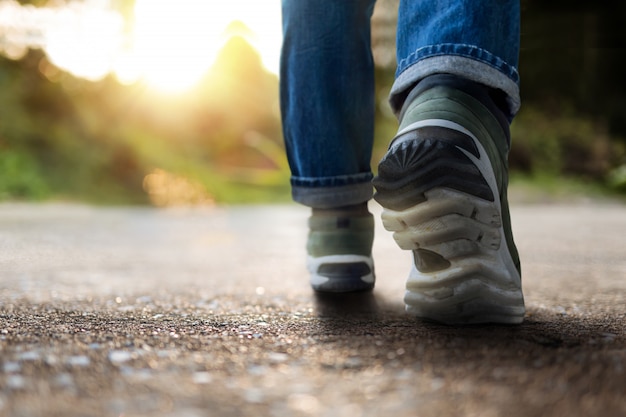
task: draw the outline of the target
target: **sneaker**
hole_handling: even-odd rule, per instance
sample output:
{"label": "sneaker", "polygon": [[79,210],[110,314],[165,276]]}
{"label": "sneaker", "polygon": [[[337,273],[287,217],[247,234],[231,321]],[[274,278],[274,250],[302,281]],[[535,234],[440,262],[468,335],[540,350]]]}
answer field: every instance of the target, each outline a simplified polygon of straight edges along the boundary
{"label": "sneaker", "polygon": [[308,222],[309,226],[309,232],[307,244],[307,266],[310,273],[310,282],[313,289],[322,292],[347,292],[364,291],[373,289],[375,283],[374,266],[372,256],[372,247],[374,235],[374,219],[365,206],[364,210],[360,212],[352,212],[337,210],[314,210]]}
{"label": "sneaker", "polygon": [[380,163],[374,183],[376,190],[375,198],[384,208],[382,218],[385,229],[394,232],[394,238],[401,249],[412,250],[414,262],[406,285],[405,302],[407,311],[419,317],[449,324],[482,323],[521,323],[525,313],[518,253],[512,235],[507,197],[508,173],[507,157],[510,140],[507,120],[497,108],[485,89],[473,83],[456,79],[456,82],[420,85],[408,97],[406,106],[401,115],[399,131]]}

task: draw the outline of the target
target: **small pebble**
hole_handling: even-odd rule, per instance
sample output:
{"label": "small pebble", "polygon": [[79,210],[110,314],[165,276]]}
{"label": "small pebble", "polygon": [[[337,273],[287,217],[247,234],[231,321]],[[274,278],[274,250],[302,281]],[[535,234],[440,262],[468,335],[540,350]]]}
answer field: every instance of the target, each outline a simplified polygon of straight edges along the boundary
{"label": "small pebble", "polygon": [[24,377],[20,375],[11,375],[7,377],[6,382],[8,388],[17,390],[18,389],[23,389],[26,385],[26,381]]}
{"label": "small pebble", "polygon": [[90,365],[90,361],[89,357],[82,355],[78,355],[80,356],[72,356],[68,358],[67,357],[66,363],[71,366],[82,367],[88,366]]}
{"label": "small pebble", "polygon": [[54,382],[57,386],[65,388],[71,387],[74,385],[74,381],[71,375],[67,373],[63,373],[58,375],[54,378]]}
{"label": "small pebble", "polygon": [[109,352],[108,359],[114,364],[118,364],[126,362],[132,359],[132,355],[130,352],[121,350],[116,350]]}
{"label": "small pebble", "polygon": [[268,360],[272,363],[282,363],[287,361],[289,357],[288,355],[284,353],[274,352],[270,352],[268,355]]}
{"label": "small pebble", "polygon": [[36,351],[28,351],[22,353],[18,356],[19,360],[28,361],[36,361],[40,359],[41,357],[40,353]]}
{"label": "small pebble", "polygon": [[5,373],[15,373],[20,372],[21,368],[20,364],[17,362],[5,362],[3,368]]}
{"label": "small pebble", "polygon": [[212,382],[212,375],[208,372],[196,372],[192,375],[192,379],[195,384],[208,384]]}

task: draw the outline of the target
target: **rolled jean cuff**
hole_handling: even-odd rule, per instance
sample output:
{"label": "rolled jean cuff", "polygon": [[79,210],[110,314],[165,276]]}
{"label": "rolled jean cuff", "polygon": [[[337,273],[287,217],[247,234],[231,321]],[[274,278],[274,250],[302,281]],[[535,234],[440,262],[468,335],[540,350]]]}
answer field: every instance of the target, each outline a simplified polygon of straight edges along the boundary
{"label": "rolled jean cuff", "polygon": [[293,200],[306,206],[314,208],[331,208],[357,204],[365,202],[371,199],[373,195],[373,187],[371,181],[373,176],[370,172],[357,175],[308,179],[304,178],[292,177],[291,181],[292,185],[292,194]]}
{"label": "rolled jean cuff", "polygon": [[408,67],[398,75],[391,89],[389,101],[394,112],[398,115],[403,105],[401,101],[406,97],[407,89],[411,88],[419,81],[428,76],[436,74],[452,74],[503,91],[507,96],[507,101],[511,119],[518,111],[521,104],[518,81],[519,77],[515,69],[501,62],[503,68],[498,68],[491,64],[472,58],[455,55],[442,55],[422,59]]}

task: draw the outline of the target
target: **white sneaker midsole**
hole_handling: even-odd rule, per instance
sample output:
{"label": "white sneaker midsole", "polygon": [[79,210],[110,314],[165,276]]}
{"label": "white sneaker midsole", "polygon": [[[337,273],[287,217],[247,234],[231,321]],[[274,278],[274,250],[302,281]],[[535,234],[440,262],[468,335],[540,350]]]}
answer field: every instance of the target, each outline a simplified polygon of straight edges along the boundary
{"label": "white sneaker midsole", "polygon": [[[347,254],[343,255],[333,255],[318,257],[307,256],[307,265],[310,275],[310,282],[312,286],[319,286],[329,281],[329,278],[318,274],[320,266],[324,264],[337,264],[360,263],[364,263],[368,266],[370,271],[374,270],[373,260],[371,256],[370,257],[361,255]],[[375,278],[372,272],[360,277],[363,282],[370,283],[374,283]]]}

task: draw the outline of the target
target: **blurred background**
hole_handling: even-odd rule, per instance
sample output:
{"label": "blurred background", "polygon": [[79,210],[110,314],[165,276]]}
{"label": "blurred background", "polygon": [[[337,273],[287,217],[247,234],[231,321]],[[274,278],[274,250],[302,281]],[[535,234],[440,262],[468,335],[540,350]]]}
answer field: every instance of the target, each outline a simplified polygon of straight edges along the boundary
{"label": "blurred background", "polygon": [[[102,204],[152,204],[158,206],[284,202],[290,200],[289,173],[283,150],[278,97],[278,64],[281,38],[280,0],[136,0],[28,1],[0,0],[0,201],[78,201]],[[520,61],[522,108],[512,127],[513,145],[510,157],[513,185],[538,188],[553,193],[574,189],[605,195],[626,195],[626,79],[622,74],[626,59],[626,2],[613,2],[522,0],[522,44]],[[378,102],[373,167],[380,159],[397,127],[386,101],[395,68],[394,36],[397,0],[378,0],[373,21],[373,42],[376,65]]]}

